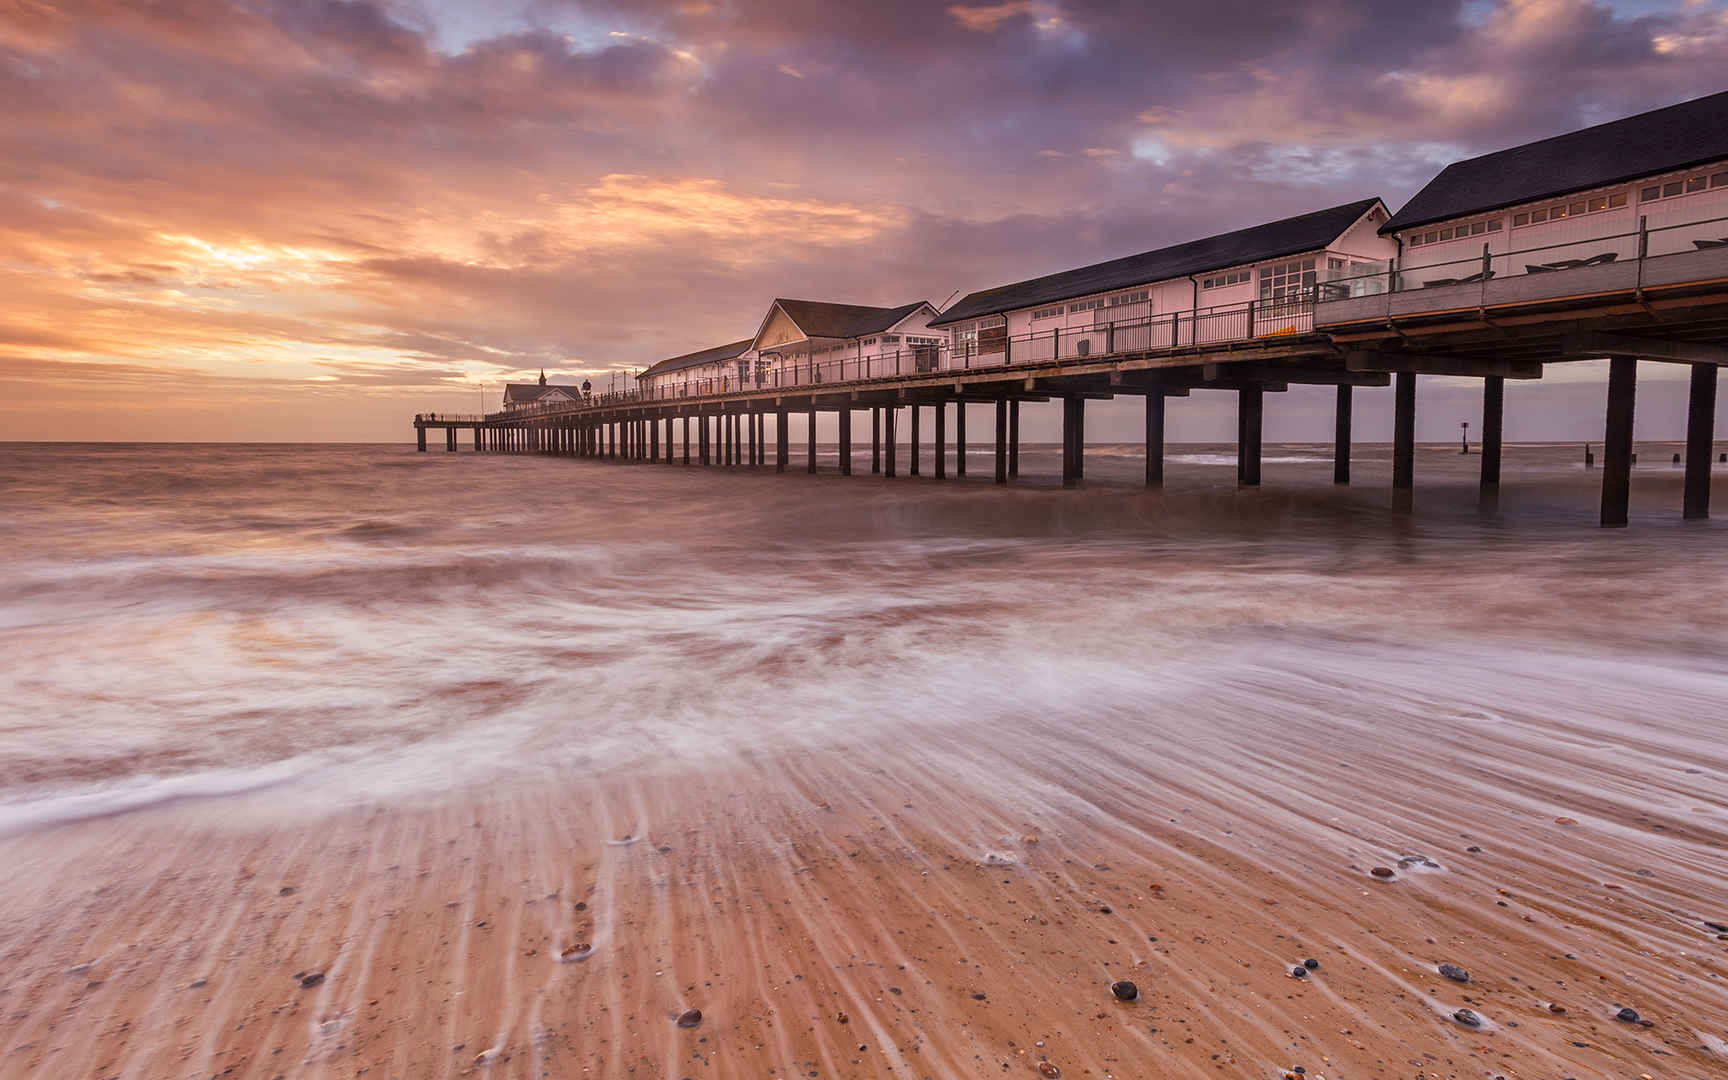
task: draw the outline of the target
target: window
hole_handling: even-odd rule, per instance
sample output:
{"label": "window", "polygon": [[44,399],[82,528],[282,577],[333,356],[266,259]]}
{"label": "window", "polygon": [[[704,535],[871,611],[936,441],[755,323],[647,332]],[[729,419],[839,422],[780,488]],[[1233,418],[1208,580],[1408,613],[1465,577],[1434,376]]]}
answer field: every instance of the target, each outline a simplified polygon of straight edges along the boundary
{"label": "window", "polygon": [[1118,294],[1109,298],[1109,306],[1123,306],[1131,304],[1146,302],[1149,300],[1149,290],[1139,290],[1132,292]]}
{"label": "window", "polygon": [[1244,269],[1211,276],[1202,280],[1202,288],[1210,289],[1230,286],[1249,282],[1251,278],[1251,271]]}
{"label": "window", "polygon": [[1728,187],[1728,171],[1723,171],[1711,175],[1709,185],[1711,188]]}
{"label": "window", "polygon": [[1315,258],[1309,258],[1280,263],[1260,268],[1260,299],[1297,299],[1311,295],[1317,280]]}
{"label": "window", "polygon": [[1105,301],[1101,298],[1072,302],[1067,306],[1068,313],[1075,313],[1101,309],[1105,306]]}
{"label": "window", "polygon": [[1060,305],[1038,309],[1032,313],[1032,319],[1037,320],[1055,317],[1063,314],[1064,308]]}
{"label": "window", "polygon": [[862,340],[861,344],[865,346],[871,346],[877,344],[878,338],[873,337]]}
{"label": "window", "polygon": [[886,344],[898,344],[901,339],[899,335],[883,335],[882,342]]}
{"label": "window", "polygon": [[[1512,221],[1513,228],[1622,208],[1627,205],[1628,193],[1623,191],[1514,214]],[[1660,197],[1660,188],[1643,188],[1640,198],[1646,200]]]}

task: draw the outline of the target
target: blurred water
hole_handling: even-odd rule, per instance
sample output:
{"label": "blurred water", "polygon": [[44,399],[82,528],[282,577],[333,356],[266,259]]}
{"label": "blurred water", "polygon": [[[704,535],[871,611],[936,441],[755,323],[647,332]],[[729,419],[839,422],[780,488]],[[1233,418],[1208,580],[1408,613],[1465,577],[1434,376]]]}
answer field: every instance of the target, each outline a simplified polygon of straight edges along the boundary
{"label": "blurred water", "polygon": [[[1639,687],[1638,706],[1717,748],[1728,701],[1722,527],[1678,521],[1678,476],[1666,446],[1643,445],[1633,530],[1595,530],[1596,481],[1575,446],[1509,447],[1501,513],[1477,514],[1473,458],[1443,446],[1420,451],[1418,514],[1401,520],[1386,511],[1387,448],[1358,447],[1355,488],[1334,488],[1328,446],[1269,446],[1264,489],[1238,493],[1230,447],[1172,447],[1166,492],[1137,489],[1143,458],[1136,446],[1089,447],[1086,490],[1054,490],[1055,448],[1027,448],[1019,486],[990,485],[988,457],[972,457],[966,483],[919,480],[870,478],[864,453],[853,477],[786,475],[361,446],[0,446],[0,657],[0,828],[278,785],[306,802],[376,798],[554,770],[660,769],[789,746],[1013,719],[1045,727],[1153,713],[1197,685],[1235,685],[1232,709],[1262,726],[1279,715],[1294,684],[1347,658],[1365,688],[1389,682],[1440,701],[1470,679],[1535,696],[1560,715]],[[1339,695],[1355,722],[1374,713],[1374,694]]]}

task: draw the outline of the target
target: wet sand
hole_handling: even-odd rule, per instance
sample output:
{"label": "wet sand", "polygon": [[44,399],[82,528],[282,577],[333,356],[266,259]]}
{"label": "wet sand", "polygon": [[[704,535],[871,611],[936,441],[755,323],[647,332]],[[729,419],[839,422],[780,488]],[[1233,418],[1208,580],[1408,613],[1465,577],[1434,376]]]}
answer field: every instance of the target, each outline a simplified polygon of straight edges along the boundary
{"label": "wet sand", "polygon": [[[1351,528],[1299,557],[1227,533],[1212,554],[1093,545],[1072,534],[1012,550],[854,549],[751,606],[761,584],[738,582],[708,631],[700,619],[719,584],[638,576],[604,608],[623,627],[682,610],[650,638],[679,662],[553,686],[526,730],[497,725],[441,756],[412,756],[454,736],[399,702],[408,741],[375,757],[412,762],[417,785],[361,787],[338,767],[259,775],[251,790],[204,791],[14,823],[0,836],[0,1077],[1272,1077],[1615,1077],[1708,1078],[1728,1071],[1728,681],[1719,644],[1724,576],[1694,573],[1717,541],[1653,534],[1670,559],[1573,531],[1541,530],[1505,547],[1483,532],[1474,565],[1446,557],[1461,538]],[[572,671],[593,672],[642,643],[605,639],[565,609],[542,609],[512,649],[541,636]],[[523,689],[465,677],[415,706],[469,728],[510,712]],[[984,521],[1061,500],[1071,515],[1111,493],[967,493]],[[668,480],[800,503],[820,480]],[[452,607],[417,609],[454,665],[487,628],[449,621]],[[309,703],[268,715],[285,742],[315,739]],[[862,571],[878,584],[821,618],[818,599]],[[291,664],[293,617],[269,621],[269,665]],[[887,532],[903,535],[915,506],[898,496]],[[195,742],[159,750],[153,768],[201,753]],[[223,638],[265,634],[251,610]],[[322,652],[296,683],[339,670]],[[7,765],[18,791],[42,768]],[[93,759],[103,732],[77,727]]]}

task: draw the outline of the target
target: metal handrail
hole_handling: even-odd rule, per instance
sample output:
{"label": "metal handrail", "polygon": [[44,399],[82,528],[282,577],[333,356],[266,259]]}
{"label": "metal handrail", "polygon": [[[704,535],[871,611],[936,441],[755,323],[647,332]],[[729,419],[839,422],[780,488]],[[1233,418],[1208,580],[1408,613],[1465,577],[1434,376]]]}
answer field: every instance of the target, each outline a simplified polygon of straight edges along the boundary
{"label": "metal handrail", "polygon": [[[1429,281],[1446,279],[1436,272],[1451,268],[1465,271],[1463,278],[1485,275],[1477,280],[1485,283],[1490,278],[1525,276],[1532,272],[1527,267],[1559,260],[1537,260],[1531,256],[1584,247],[1602,247],[1618,241],[1634,241],[1627,262],[1684,253],[1684,249],[1653,255],[1649,252],[1650,239],[1658,235],[1720,225],[1728,235],[1728,216],[1701,218],[1651,227],[1646,225],[1646,216],[1640,215],[1638,229],[1496,251],[1485,241],[1480,252],[1457,258],[1411,266],[1407,255],[1386,269],[1377,269],[1372,274],[1341,276],[1329,279],[1326,284],[1333,293],[1344,292],[1342,299],[1393,292],[1410,292],[1429,287]],[[1699,236],[1690,239],[1728,239],[1728,236],[1710,237]],[[1371,288],[1354,286],[1351,282],[1375,286]],[[1621,252],[1615,251],[1615,262],[1620,261]],[[1547,269],[1535,272],[1560,272]]]}
{"label": "metal handrail", "polygon": [[983,341],[912,346],[886,354],[828,359],[810,356],[798,361],[759,366],[747,376],[728,375],[688,381],[680,384],[592,394],[581,404],[532,405],[487,415],[488,422],[515,422],[600,408],[707,398],[728,394],[787,388],[833,388],[888,378],[1144,353],[1171,352],[1181,348],[1305,334],[1312,331],[1314,304],[1322,285],[1302,297],[1252,300],[1232,305],[1099,322],[1083,327],[1056,327]]}

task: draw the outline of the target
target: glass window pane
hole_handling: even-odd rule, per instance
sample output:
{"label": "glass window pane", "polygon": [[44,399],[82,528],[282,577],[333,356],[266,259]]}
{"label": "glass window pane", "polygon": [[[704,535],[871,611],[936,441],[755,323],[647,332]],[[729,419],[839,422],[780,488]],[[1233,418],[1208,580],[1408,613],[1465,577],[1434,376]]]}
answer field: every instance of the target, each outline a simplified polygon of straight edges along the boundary
{"label": "glass window pane", "polygon": [[1669,197],[1681,194],[1683,190],[1683,183],[1679,181],[1675,181],[1664,184],[1662,193],[1664,197]]}
{"label": "glass window pane", "polygon": [[1527,212],[1523,212],[1514,215],[1513,220],[1514,227],[1528,225],[1531,219],[1531,214]]}
{"label": "glass window pane", "polygon": [[1532,224],[1546,222],[1548,215],[1548,211],[1544,210],[1531,211],[1530,220]]}
{"label": "glass window pane", "polygon": [[1575,215],[1586,213],[1586,203],[1582,201],[1571,203],[1570,210],[1570,214]]}
{"label": "glass window pane", "polygon": [[1710,181],[1710,185],[1712,188],[1728,186],[1728,171],[1712,174]]}
{"label": "glass window pane", "polygon": [[1627,201],[1627,197],[1626,193],[1616,193],[1608,197],[1608,204],[1610,208],[1616,208],[1625,206]]}
{"label": "glass window pane", "polygon": [[1640,195],[1641,201],[1652,201],[1660,198],[1661,193],[1659,187],[1647,187],[1642,189]]}
{"label": "glass window pane", "polygon": [[1607,204],[1606,197],[1595,197],[1589,200],[1589,204],[1587,208],[1589,212],[1594,212],[1604,210]]}
{"label": "glass window pane", "polygon": [[1704,190],[1706,184],[1706,178],[1702,176],[1690,178],[1686,181],[1686,192],[1692,192]]}

